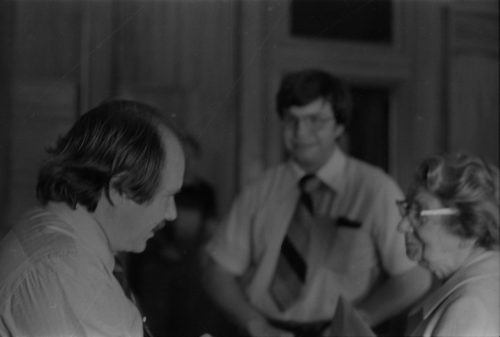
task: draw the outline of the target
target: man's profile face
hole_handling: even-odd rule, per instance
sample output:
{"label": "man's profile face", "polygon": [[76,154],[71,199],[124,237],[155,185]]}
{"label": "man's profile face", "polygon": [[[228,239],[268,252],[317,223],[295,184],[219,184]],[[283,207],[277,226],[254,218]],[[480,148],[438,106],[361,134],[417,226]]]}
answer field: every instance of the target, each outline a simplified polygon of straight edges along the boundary
{"label": "man's profile face", "polygon": [[161,180],[156,193],[151,200],[140,205],[128,197],[122,196],[122,202],[116,204],[116,213],[118,222],[116,223],[114,237],[110,238],[114,251],[142,252],[146,246],[147,240],[153,237],[155,232],[164,225],[164,220],[174,220],[177,216],[177,210],[174,198],[175,194],[179,191],[182,185],[185,166],[185,160],[183,151],[179,142],[173,135],[162,132],[162,138],[165,145],[166,161],[161,173]]}
{"label": "man's profile face", "polygon": [[283,136],[285,147],[291,157],[307,172],[313,172],[320,168],[329,158],[336,146],[336,140],[344,132],[344,126],[337,123],[333,114],[331,103],[322,98],[319,98],[306,105],[302,106],[292,106],[286,110],[282,120],[283,128]]}

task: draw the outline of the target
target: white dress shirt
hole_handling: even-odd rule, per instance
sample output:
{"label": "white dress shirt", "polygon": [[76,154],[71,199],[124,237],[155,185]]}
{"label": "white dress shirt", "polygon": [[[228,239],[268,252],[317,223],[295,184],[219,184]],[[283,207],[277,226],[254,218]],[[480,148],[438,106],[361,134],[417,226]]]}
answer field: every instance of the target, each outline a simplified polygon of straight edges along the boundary
{"label": "white dress shirt", "polygon": [[[381,170],[346,155],[338,148],[316,175],[335,192],[336,196],[330,210],[331,226],[313,227],[310,247],[305,287],[299,300],[283,312],[278,309],[268,291],[280,252],[280,247],[294,212],[299,193],[298,182],[304,174],[293,162],[284,163],[267,171],[260,180],[246,188],[236,200],[227,218],[206,249],[212,258],[227,270],[240,277],[245,291],[251,303],[269,317],[285,320],[306,321],[329,319],[334,315],[339,295],[354,303],[364,298],[377,283],[383,274],[396,275],[406,272],[416,265],[406,257],[403,236],[396,231],[400,216],[394,202],[404,198],[396,183]],[[340,223],[339,218],[347,219],[352,222]]]}
{"label": "white dress shirt", "polygon": [[30,212],[21,222],[10,230],[0,243],[0,336],[34,336],[38,337],[73,336],[128,336],[139,337],[143,335],[141,317],[137,309],[126,296],[113,274],[114,258],[103,230],[84,208],[70,209],[66,204],[50,203],[47,207]]}

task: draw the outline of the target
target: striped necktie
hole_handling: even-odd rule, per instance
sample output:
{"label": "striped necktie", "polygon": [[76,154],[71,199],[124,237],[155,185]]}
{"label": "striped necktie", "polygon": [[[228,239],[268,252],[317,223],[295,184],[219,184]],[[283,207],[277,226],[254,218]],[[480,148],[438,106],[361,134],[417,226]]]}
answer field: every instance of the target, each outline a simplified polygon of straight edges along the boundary
{"label": "striped necktie", "polygon": [[113,272],[113,274],[118,281],[122,288],[127,298],[134,304],[141,315],[142,320],[143,324],[143,337],[151,337],[153,336],[147,325],[146,318],[142,313],[138,302],[135,296],[129,283],[125,268],[123,263],[120,257],[115,256],[115,266]]}
{"label": "striped necktie", "polygon": [[301,192],[286,235],[282,243],[280,253],[275,271],[274,278],[271,283],[270,290],[271,295],[280,310],[285,311],[299,296],[302,288],[306,281],[307,269],[307,256],[309,245],[311,228],[314,222],[314,217],[318,210],[318,206],[324,204],[321,200],[325,194],[321,186],[326,186],[314,175],[307,175],[299,181],[299,187]]}

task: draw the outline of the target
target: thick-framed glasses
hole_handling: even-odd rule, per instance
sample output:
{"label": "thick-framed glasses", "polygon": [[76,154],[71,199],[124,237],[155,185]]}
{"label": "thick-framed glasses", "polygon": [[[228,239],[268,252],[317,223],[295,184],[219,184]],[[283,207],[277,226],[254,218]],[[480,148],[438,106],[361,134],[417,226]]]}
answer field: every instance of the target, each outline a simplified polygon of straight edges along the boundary
{"label": "thick-framed glasses", "polygon": [[282,122],[285,128],[292,129],[296,129],[300,124],[304,125],[307,129],[316,131],[321,129],[328,121],[333,120],[333,116],[309,115],[311,116],[299,117],[301,118],[288,114],[287,114],[282,118]]}
{"label": "thick-framed glasses", "polygon": [[425,217],[435,216],[457,215],[459,212],[456,208],[443,208],[422,210],[418,204],[409,202],[406,200],[395,201],[402,218],[408,218],[412,222],[417,224],[421,224],[425,222]]}

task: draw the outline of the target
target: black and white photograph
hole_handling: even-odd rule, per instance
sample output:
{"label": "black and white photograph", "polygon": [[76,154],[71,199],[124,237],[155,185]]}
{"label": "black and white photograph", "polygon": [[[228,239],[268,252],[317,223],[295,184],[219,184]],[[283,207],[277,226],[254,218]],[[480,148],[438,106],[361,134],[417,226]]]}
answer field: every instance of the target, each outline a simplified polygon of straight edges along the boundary
{"label": "black and white photograph", "polygon": [[0,337],[500,337],[500,245],[499,2],[495,0],[0,0]]}

